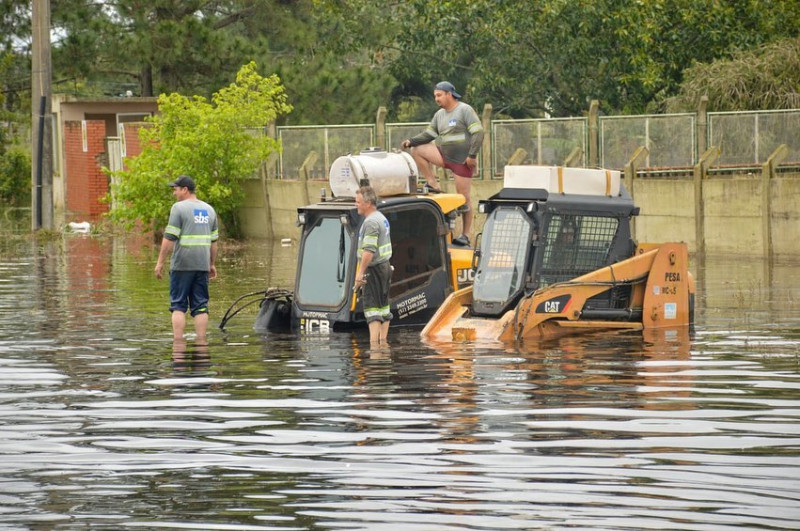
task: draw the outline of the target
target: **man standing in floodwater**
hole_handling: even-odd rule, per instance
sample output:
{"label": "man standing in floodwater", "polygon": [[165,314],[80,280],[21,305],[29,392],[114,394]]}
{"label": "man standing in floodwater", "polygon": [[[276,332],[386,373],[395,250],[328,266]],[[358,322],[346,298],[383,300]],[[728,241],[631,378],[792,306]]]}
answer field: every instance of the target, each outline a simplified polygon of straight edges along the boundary
{"label": "man standing in floodwater", "polygon": [[166,257],[172,252],[170,272],[170,308],[174,341],[183,340],[187,311],[194,319],[197,343],[203,344],[207,342],[209,287],[209,280],[217,276],[215,264],[217,253],[218,225],[216,212],[210,205],[198,199],[195,194],[195,182],[191,177],[183,175],[170,184],[177,201],[171,208],[168,224],[165,230],[155,270],[156,278],[161,278]]}
{"label": "man standing in floodwater", "polygon": [[376,346],[387,343],[388,327],[393,316],[390,310],[389,295],[392,272],[390,262],[392,251],[389,222],[383,214],[377,210],[377,196],[371,186],[362,186],[356,193],[355,199],[358,213],[365,218],[359,232],[359,242],[358,251],[360,260],[355,282],[357,288],[362,288],[362,299],[365,318],[368,324],[371,345]]}

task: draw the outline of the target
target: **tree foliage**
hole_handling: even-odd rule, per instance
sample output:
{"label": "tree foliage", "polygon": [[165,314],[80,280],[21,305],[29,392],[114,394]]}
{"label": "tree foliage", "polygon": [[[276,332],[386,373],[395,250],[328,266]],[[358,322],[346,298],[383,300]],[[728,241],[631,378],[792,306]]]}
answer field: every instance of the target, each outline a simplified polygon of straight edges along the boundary
{"label": "tree foliage", "polygon": [[731,58],[708,63],[698,63],[687,69],[678,94],[667,101],[668,109],[673,112],[693,110],[702,96],[708,96],[710,108],[716,111],[731,111],[773,109],[800,109],[800,38],[792,38],[771,43],[752,50],[738,52]]}
{"label": "tree foliage", "polygon": [[210,102],[201,96],[188,97],[175,93],[159,96],[159,113],[151,119],[150,126],[140,129],[143,151],[139,156],[125,160],[129,169],[112,173],[112,218],[130,225],[142,221],[147,227],[156,221],[165,222],[172,200],[167,183],[182,174],[191,175],[197,183],[198,195],[214,206],[218,213],[224,230],[234,238],[240,235],[236,214],[244,199],[243,180],[250,178],[268,156],[280,148],[277,141],[263,134],[263,126],[292,110],[279,79],[276,75],[263,77],[257,72],[255,63],[251,62],[240,69],[235,82],[215,93]]}
{"label": "tree foliage", "polygon": [[795,23],[800,17],[800,4],[794,0],[743,1],[737,0],[652,0],[633,2],[610,0],[509,0],[501,3],[481,0],[456,0],[445,2],[412,0],[408,3],[413,15],[404,20],[395,42],[402,52],[390,68],[401,82],[413,76],[426,80],[427,87],[440,78],[449,78],[465,89],[473,103],[491,102],[496,110],[512,116],[535,116],[545,112],[555,115],[580,115],[592,99],[599,99],[608,112],[637,112],[657,110],[662,98],[675,93],[682,80],[683,70],[694,61],[709,62],[798,31]]}
{"label": "tree foliage", "polygon": [[31,198],[31,161],[29,152],[18,146],[5,146],[0,133],[0,203],[17,206],[29,205]]}
{"label": "tree foliage", "polygon": [[[6,95],[0,91],[0,203],[15,205],[30,204],[31,182],[31,160],[29,150],[23,148],[15,142],[19,139],[14,134],[15,129],[21,121],[19,116],[5,108]],[[0,79],[13,69],[13,58],[11,54],[0,52]]]}
{"label": "tree foliage", "polygon": [[[490,102],[497,113],[514,117],[581,115],[593,99],[599,99],[606,113],[657,112],[679,91],[688,66],[732,59],[733,55],[784,38],[799,36],[800,4],[797,0],[546,0],[446,0],[52,0],[54,90],[83,96],[118,95],[130,89],[136,96],[176,92],[209,96],[243,64],[255,59],[266,71],[278,73],[296,109],[288,119],[292,124],[370,122],[378,106],[387,106],[391,119],[426,120],[434,108],[430,88],[441,79],[452,80],[476,108]],[[0,9],[0,44],[14,56],[14,67],[0,82],[8,96],[6,105],[28,105],[22,91],[29,86],[30,1],[6,0]]]}
{"label": "tree foliage", "polygon": [[265,0],[104,0],[58,0],[53,7],[54,26],[59,27],[64,35],[54,50],[54,66],[66,78],[72,80],[89,79],[100,85],[105,93],[114,95],[131,86],[135,95],[152,96],[161,93],[179,92],[207,95],[232,75],[248,56],[252,57],[263,39],[247,34],[241,22],[260,10],[269,9],[273,2]]}

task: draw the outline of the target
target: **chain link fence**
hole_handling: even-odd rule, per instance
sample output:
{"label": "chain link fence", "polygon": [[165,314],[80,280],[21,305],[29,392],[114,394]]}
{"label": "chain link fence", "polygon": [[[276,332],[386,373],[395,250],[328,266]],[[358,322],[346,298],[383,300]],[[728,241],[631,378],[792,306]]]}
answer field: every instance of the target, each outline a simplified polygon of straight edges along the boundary
{"label": "chain link fence", "polygon": [[[660,172],[678,172],[693,167],[698,160],[697,113],[624,116],[603,116],[598,118],[598,166],[621,171],[640,145],[648,148],[648,155],[641,167]],[[568,161],[574,166],[589,166],[589,118],[563,118],[556,119],[494,120],[490,126],[490,168],[482,167],[480,175],[485,179],[501,178],[506,164],[563,165]],[[714,167],[740,166],[749,167],[761,165],[781,143],[789,146],[789,154],[783,164],[800,164],[800,110],[780,111],[726,112],[708,113],[707,146],[719,147],[722,152]],[[358,124],[337,126],[294,126],[277,128],[277,134],[282,144],[282,153],[275,165],[275,174],[282,179],[327,179],[330,166],[337,157],[375,146],[378,138],[376,124]],[[422,132],[429,122],[387,123],[384,129],[384,150],[399,149],[401,141]]]}
{"label": "chain link fence", "polygon": [[800,163],[800,110],[776,111],[740,112],[726,112],[708,113],[709,146],[716,146],[720,148],[720,154],[714,166],[747,166],[762,165],[780,144],[786,144],[789,150],[785,163]]}
{"label": "chain link fence", "polygon": [[375,145],[376,126],[369,124],[360,124],[356,125],[328,126],[286,126],[277,128],[277,134],[282,146],[281,154],[278,161],[277,174],[279,179],[300,179],[327,180],[330,166],[338,157],[351,153],[358,153],[362,150]]}
{"label": "chain link fence", "polygon": [[512,163],[519,165],[564,165],[566,160],[576,149],[580,149],[577,166],[587,166],[587,140],[588,120],[584,118],[564,118],[560,119],[496,120],[491,124],[492,158],[491,178],[502,178],[505,165]]}
{"label": "chain link fence", "polygon": [[696,115],[692,113],[680,114],[623,116],[605,116],[599,118],[600,150],[600,166],[604,168],[622,170],[639,146],[647,147],[649,153],[643,166],[649,168],[672,169],[683,169],[694,166],[696,159]]}
{"label": "chain link fence", "polygon": [[405,139],[410,138],[424,131],[429,124],[429,122],[415,122],[411,123],[387,123],[385,128],[386,134],[386,148],[389,150],[396,149],[400,149],[400,143]]}

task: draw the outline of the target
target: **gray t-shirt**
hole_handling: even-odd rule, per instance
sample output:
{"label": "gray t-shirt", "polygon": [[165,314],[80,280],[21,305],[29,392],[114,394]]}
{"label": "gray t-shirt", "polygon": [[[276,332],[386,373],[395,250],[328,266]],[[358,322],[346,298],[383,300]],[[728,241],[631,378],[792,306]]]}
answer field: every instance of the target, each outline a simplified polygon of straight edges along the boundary
{"label": "gray t-shirt", "polygon": [[421,133],[411,138],[411,146],[428,143],[434,139],[439,146],[445,159],[450,162],[463,165],[468,155],[477,155],[483,142],[484,132],[480,119],[474,109],[466,103],[459,102],[450,112],[442,108],[437,111],[428,127]]}
{"label": "gray t-shirt", "polygon": [[375,211],[365,218],[361,227],[359,237],[360,243],[358,251],[359,259],[365,250],[373,253],[373,258],[370,264],[371,267],[387,261],[391,258],[392,252],[389,223],[385,216],[379,211]]}
{"label": "gray t-shirt", "polygon": [[217,241],[219,236],[218,229],[217,215],[212,207],[203,201],[187,199],[173,204],[165,232],[164,237],[175,242],[175,246],[171,258],[171,270],[178,271],[209,271],[211,243]]}

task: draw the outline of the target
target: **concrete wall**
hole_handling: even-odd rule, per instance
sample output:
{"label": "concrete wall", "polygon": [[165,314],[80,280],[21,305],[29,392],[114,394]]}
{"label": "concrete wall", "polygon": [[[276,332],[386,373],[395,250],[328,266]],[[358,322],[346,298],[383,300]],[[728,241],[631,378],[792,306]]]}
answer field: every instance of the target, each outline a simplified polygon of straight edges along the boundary
{"label": "concrete wall", "polygon": [[800,173],[791,177],[774,178],[771,183],[771,210],[771,234],[773,254],[777,257],[800,257]]}
{"label": "concrete wall", "polygon": [[689,179],[671,178],[661,178],[659,179],[635,179],[633,185],[628,187],[633,195],[635,204],[640,207],[641,212],[634,222],[634,236],[638,241],[646,242],[682,241],[687,243],[692,251],[696,248],[695,219],[695,197],[693,181]]}
{"label": "concrete wall", "polygon": [[65,122],[70,121],[78,121],[86,119],[95,120],[102,120],[107,124],[107,136],[117,136],[117,115],[134,114],[152,114],[158,111],[157,98],[153,97],[145,98],[136,97],[124,98],[79,99],[69,95],[57,94],[53,96],[53,113],[57,116],[59,121]]}
{"label": "concrete wall", "polygon": [[752,178],[738,177],[705,181],[703,188],[705,208],[705,220],[704,229],[707,254],[763,254],[763,241],[761,235],[761,184],[758,176]]}
{"label": "concrete wall", "polygon": [[[800,210],[797,199],[800,195],[800,174],[778,174],[769,182],[771,217],[770,223],[765,226],[762,214],[761,175],[753,174],[707,178],[702,183],[704,215],[703,233],[707,255],[737,255],[762,258],[766,252],[765,236],[771,239],[773,256],[780,258],[800,258]],[[642,209],[635,223],[635,238],[641,242],[686,241],[693,253],[697,248],[695,217],[695,187],[692,177],[680,178],[638,178],[631,186],[636,204]],[[275,239],[287,238],[298,239],[299,231],[295,224],[297,207],[318,201],[321,188],[327,188],[325,181],[291,181],[254,178],[246,183],[248,200],[241,212],[245,235],[250,238],[265,239],[270,237],[270,226]],[[488,198],[502,187],[501,180],[475,180],[472,188],[474,208],[478,199]],[[484,221],[483,215],[476,214],[474,233],[481,232]],[[454,191],[453,181],[445,181],[445,191]]]}
{"label": "concrete wall", "polygon": [[[291,238],[296,241],[300,233],[296,223],[297,208],[306,204],[318,202],[323,188],[326,190],[326,197],[332,197],[326,181],[309,181],[262,179],[252,179],[245,182],[246,202],[239,213],[245,237],[256,239],[276,239]],[[487,198],[497,192],[502,186],[502,181],[481,181],[477,180],[473,182],[472,193],[473,207],[476,208],[478,200]],[[476,214],[473,233],[482,231],[484,220],[482,215]],[[443,191],[456,193],[454,183],[450,181],[443,184]],[[268,222],[271,217],[271,235]],[[269,204],[269,210],[264,208],[264,204]]]}

